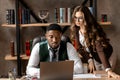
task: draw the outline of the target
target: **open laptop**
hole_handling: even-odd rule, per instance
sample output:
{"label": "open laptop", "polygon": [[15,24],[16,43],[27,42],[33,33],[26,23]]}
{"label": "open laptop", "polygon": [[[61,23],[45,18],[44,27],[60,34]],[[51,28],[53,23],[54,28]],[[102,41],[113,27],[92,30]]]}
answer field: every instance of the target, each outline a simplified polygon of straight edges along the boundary
{"label": "open laptop", "polygon": [[61,61],[57,62],[40,62],[40,80],[73,80],[73,75],[74,61]]}

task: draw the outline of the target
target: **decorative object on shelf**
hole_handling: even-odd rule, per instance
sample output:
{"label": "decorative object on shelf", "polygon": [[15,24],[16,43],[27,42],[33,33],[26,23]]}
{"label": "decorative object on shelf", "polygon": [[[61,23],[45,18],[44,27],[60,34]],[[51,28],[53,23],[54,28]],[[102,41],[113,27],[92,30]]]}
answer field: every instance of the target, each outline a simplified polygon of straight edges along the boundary
{"label": "decorative object on shelf", "polygon": [[14,41],[10,41],[10,50],[11,54],[10,52],[11,56],[15,56],[14,47]]}
{"label": "decorative object on shelf", "polygon": [[26,50],[26,55],[29,56],[30,56],[30,41],[29,40],[25,42]]}
{"label": "decorative object on shelf", "polygon": [[101,14],[101,21],[103,22],[107,22],[107,14]]}
{"label": "decorative object on shelf", "polygon": [[47,19],[49,15],[49,11],[47,10],[40,10],[38,14],[39,17],[42,21],[42,23],[46,23],[48,21],[45,21],[46,17]]}
{"label": "decorative object on shelf", "polygon": [[13,72],[11,71],[8,72],[9,80],[16,80]]}

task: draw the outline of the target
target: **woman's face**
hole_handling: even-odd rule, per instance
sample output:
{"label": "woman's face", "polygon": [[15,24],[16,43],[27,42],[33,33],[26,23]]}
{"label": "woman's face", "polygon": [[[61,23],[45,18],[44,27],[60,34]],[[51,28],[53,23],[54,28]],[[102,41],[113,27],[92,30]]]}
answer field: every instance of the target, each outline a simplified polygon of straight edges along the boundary
{"label": "woman's face", "polygon": [[83,26],[84,24],[84,16],[83,12],[78,11],[78,12],[75,13],[74,20],[76,26]]}

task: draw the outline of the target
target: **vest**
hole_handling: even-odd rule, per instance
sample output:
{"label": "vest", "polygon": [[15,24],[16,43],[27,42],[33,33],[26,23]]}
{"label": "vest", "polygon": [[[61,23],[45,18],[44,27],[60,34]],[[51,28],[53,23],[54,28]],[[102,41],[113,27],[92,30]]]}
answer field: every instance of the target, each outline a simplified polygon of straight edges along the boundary
{"label": "vest", "polygon": [[[50,57],[49,56],[48,43],[47,41],[44,41],[40,42],[40,44],[39,49],[40,47],[39,51],[40,61],[41,62],[49,61]],[[58,56],[58,61],[63,61],[68,59],[67,50],[66,46],[66,42],[61,41],[60,44],[60,48],[58,54],[59,58]]]}

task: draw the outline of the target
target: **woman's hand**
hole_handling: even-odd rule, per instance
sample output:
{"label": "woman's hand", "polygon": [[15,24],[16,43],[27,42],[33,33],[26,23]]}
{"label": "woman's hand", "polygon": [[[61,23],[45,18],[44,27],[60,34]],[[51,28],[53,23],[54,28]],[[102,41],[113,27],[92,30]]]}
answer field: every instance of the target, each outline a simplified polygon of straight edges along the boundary
{"label": "woman's hand", "polygon": [[94,73],[92,72],[96,69],[95,68],[93,60],[90,60],[88,63],[88,67],[89,71],[87,72],[92,73]]}
{"label": "woman's hand", "polygon": [[111,70],[110,71],[109,69],[108,74],[109,79],[110,77],[115,78],[120,78],[120,75],[117,74]]}

